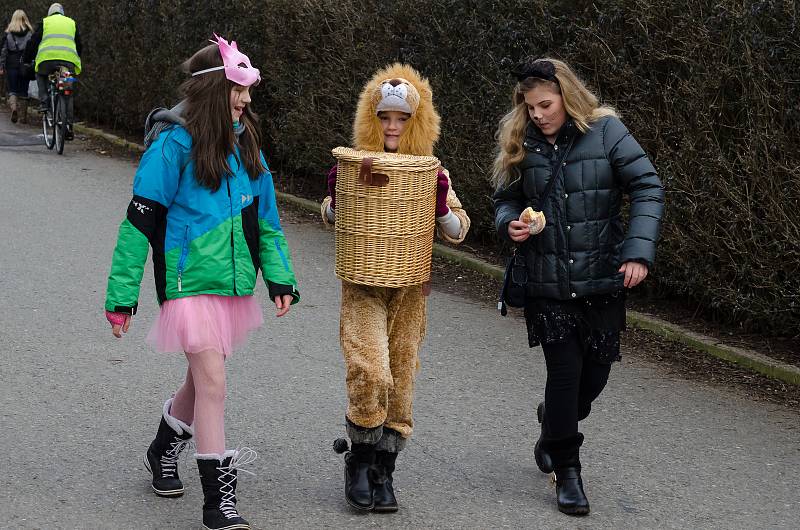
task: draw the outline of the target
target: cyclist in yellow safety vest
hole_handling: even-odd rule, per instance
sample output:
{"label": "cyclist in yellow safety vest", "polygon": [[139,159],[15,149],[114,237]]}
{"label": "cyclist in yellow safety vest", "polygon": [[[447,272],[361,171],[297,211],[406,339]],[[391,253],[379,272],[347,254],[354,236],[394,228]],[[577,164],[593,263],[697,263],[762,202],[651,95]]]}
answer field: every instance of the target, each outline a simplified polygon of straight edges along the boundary
{"label": "cyclist in yellow safety vest", "polygon": [[[73,75],[81,74],[81,42],[75,21],[65,15],[63,6],[59,3],[53,3],[48,10],[48,14],[37,27],[27,46],[25,54],[25,63],[35,62],[35,66],[40,104],[40,112],[45,112],[49,106],[48,93],[48,76],[62,66],[68,68]],[[73,118],[73,104],[71,96],[68,100],[67,113],[68,126],[65,138],[69,140],[73,138],[72,126]]]}

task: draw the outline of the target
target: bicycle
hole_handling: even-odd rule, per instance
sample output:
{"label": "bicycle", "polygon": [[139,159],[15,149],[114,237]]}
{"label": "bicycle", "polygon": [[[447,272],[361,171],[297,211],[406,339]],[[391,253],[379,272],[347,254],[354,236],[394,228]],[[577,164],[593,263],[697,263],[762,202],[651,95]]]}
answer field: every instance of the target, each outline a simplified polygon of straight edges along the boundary
{"label": "bicycle", "polygon": [[43,116],[43,127],[44,139],[46,147],[51,150],[55,147],[58,154],[63,154],[64,145],[68,131],[71,126],[67,118],[67,106],[74,90],[74,85],[77,80],[66,67],[61,67],[56,71],[50,74],[48,78],[48,85],[49,105]]}

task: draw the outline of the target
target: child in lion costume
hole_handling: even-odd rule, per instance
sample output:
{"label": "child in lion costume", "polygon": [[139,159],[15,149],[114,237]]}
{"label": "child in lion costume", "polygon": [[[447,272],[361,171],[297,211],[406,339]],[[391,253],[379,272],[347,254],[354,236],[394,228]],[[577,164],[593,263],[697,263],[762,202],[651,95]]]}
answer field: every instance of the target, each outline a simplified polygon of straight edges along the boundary
{"label": "child in lion costume", "polygon": [[[418,365],[418,353],[426,331],[426,288],[423,284],[399,288],[364,286],[342,280],[340,341],[347,369],[346,381],[348,400],[346,428],[351,445],[345,457],[345,498],[355,509],[394,513],[398,508],[393,488],[393,474],[398,453],[404,448],[413,428],[412,407],[414,381]],[[380,70],[366,83],[359,99],[353,131],[353,146],[359,150],[394,152],[422,156],[431,156],[440,132],[440,118],[434,107],[429,83],[413,67],[397,63]],[[448,170],[441,168],[437,176],[436,209],[436,232],[445,242],[458,243],[464,240],[470,225],[470,220],[453,190]],[[322,205],[322,216],[325,224],[335,222],[335,187],[337,166],[328,173],[328,195]],[[337,452],[347,451],[346,440],[337,440]]]}

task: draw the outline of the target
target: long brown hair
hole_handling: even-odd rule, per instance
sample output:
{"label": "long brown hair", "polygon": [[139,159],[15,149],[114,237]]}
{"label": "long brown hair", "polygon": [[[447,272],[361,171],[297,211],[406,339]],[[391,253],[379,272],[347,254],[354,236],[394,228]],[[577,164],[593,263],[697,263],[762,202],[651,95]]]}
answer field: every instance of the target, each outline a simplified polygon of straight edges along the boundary
{"label": "long brown hair", "polygon": [[[233,173],[227,162],[227,156],[234,152],[236,143],[230,106],[230,93],[236,84],[226,78],[224,70],[218,70],[191,77],[181,85],[180,90],[187,101],[187,106],[184,116],[187,129],[193,140],[192,157],[195,163],[194,175],[199,184],[214,191],[220,188],[223,177]],[[250,178],[254,179],[267,170],[261,162],[260,151],[262,140],[257,117],[247,105],[240,119],[240,126],[244,126],[245,130],[239,137],[240,163],[243,163]],[[189,73],[224,65],[217,44],[212,44],[201,49],[183,64],[183,69]]]}
{"label": "long brown hair", "polygon": [[542,58],[532,62],[548,61],[553,65],[557,82],[550,81],[533,77],[529,77],[517,83],[512,92],[512,108],[501,120],[495,136],[498,143],[498,153],[494,162],[492,181],[497,186],[508,184],[516,174],[516,166],[526,156],[522,144],[530,118],[527,106],[524,99],[527,92],[541,85],[547,86],[562,96],[565,110],[582,133],[588,132],[592,123],[604,116],[619,116],[614,108],[600,104],[598,99],[586,86],[566,63],[552,58]]}

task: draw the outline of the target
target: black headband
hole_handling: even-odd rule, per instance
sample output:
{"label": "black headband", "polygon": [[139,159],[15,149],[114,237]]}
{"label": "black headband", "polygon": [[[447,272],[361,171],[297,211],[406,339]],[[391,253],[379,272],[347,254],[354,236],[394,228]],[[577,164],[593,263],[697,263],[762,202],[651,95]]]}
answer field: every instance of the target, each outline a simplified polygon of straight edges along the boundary
{"label": "black headband", "polygon": [[546,60],[537,60],[532,62],[524,62],[517,65],[512,71],[518,82],[521,82],[530,77],[541,79],[558,83],[554,64]]}

